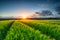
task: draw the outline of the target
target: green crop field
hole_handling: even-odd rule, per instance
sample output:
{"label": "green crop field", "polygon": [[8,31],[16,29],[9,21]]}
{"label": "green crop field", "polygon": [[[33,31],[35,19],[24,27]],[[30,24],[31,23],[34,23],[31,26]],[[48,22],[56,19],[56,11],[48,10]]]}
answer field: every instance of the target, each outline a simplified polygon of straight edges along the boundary
{"label": "green crop field", "polygon": [[60,20],[1,20],[0,23],[0,40],[60,40]]}

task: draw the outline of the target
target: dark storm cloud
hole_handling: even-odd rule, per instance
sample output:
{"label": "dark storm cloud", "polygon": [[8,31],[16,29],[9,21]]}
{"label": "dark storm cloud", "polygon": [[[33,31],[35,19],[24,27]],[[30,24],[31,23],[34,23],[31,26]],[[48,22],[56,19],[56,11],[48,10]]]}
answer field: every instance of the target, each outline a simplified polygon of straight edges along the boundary
{"label": "dark storm cloud", "polygon": [[55,9],[55,10],[59,16],[60,14],[60,6],[57,6]]}
{"label": "dark storm cloud", "polygon": [[41,16],[52,16],[53,15],[51,11],[49,10],[42,10],[41,14],[40,12],[36,12],[36,14],[39,14]]}
{"label": "dark storm cloud", "polygon": [[48,16],[53,15],[51,11],[49,10],[43,10],[41,14],[44,16]]}
{"label": "dark storm cloud", "polygon": [[55,12],[58,12],[55,14],[60,15],[60,0],[55,0],[55,4],[56,6],[54,8]]}

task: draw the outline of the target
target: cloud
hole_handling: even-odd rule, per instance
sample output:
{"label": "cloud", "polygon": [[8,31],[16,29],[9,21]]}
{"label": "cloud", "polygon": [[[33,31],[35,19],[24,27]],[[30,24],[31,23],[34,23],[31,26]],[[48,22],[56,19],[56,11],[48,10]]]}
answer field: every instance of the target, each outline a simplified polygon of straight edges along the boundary
{"label": "cloud", "polygon": [[60,6],[57,6],[55,9],[55,10],[59,16],[60,14]]}
{"label": "cloud", "polygon": [[36,12],[36,14],[39,14],[41,16],[49,16],[53,15],[51,11],[49,10],[44,10],[40,13],[41,12]]}
{"label": "cloud", "polygon": [[38,4],[38,6],[43,6],[41,7],[50,6],[50,4],[49,4]]}
{"label": "cloud", "polygon": [[48,16],[53,15],[51,11],[49,10],[43,10],[41,14],[44,16]]}
{"label": "cloud", "polygon": [[60,2],[58,2],[57,5],[60,5]]}

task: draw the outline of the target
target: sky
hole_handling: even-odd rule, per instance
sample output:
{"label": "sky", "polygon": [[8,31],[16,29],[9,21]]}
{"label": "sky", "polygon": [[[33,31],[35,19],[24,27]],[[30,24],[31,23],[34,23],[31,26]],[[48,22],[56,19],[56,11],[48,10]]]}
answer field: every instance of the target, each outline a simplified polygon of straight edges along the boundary
{"label": "sky", "polygon": [[16,16],[29,15],[34,14],[36,12],[41,12],[43,10],[49,10],[54,14],[56,14],[56,12],[54,8],[59,5],[60,5],[60,0],[0,0],[0,16]]}

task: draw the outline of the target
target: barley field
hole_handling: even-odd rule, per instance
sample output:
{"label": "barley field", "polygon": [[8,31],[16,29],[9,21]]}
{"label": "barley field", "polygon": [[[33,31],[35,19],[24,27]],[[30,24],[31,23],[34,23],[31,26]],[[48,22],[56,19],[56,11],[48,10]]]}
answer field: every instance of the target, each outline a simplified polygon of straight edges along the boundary
{"label": "barley field", "polygon": [[60,40],[60,20],[3,20],[1,21],[0,22],[0,40]]}

